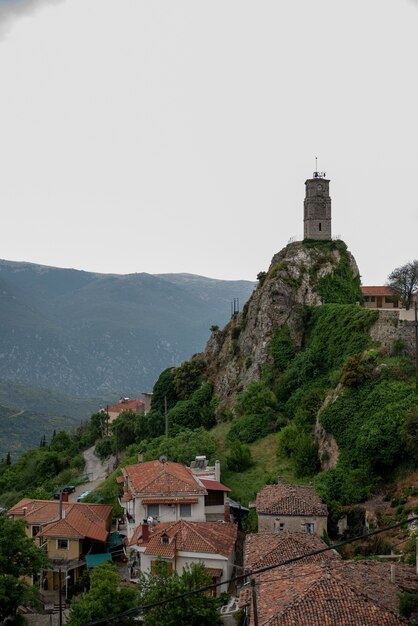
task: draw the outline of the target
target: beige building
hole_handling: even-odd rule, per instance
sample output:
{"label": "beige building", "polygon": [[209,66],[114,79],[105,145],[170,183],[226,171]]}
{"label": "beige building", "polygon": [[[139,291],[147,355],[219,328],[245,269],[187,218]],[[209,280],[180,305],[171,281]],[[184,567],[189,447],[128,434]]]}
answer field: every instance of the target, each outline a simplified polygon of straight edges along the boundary
{"label": "beige building", "polygon": [[119,402],[115,404],[108,407],[107,410],[109,421],[109,423],[113,422],[122,412],[128,411],[135,415],[138,414],[144,414],[146,405],[144,401],[137,399],[121,398]]}
{"label": "beige building", "polygon": [[362,286],[361,289],[364,299],[365,308],[383,308],[388,309],[399,308],[400,304],[399,300],[399,296],[395,290],[387,286]]}
{"label": "beige building", "polygon": [[[86,567],[86,559],[88,554],[105,554],[112,521],[112,506],[103,504],[74,503],[45,500],[33,500],[26,498],[20,501],[9,510],[7,515],[14,519],[25,519],[27,536],[32,538],[41,546],[45,547],[52,567],[44,570],[41,574],[40,584],[45,597],[49,593],[57,592],[60,588],[64,590],[65,599]],[[109,553],[108,560],[112,559]]]}
{"label": "beige building", "polygon": [[313,488],[303,486],[278,484],[265,486],[257,495],[255,506],[257,513],[259,531],[279,532],[284,531],[314,533],[320,537],[327,528],[328,510]]}

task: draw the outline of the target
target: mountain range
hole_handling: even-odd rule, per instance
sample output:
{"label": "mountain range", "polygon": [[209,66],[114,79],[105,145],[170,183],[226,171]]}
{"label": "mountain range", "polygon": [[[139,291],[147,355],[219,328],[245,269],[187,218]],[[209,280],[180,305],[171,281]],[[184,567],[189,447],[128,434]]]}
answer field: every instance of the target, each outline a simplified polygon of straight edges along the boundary
{"label": "mountain range", "polygon": [[[0,260],[0,383],[0,404],[18,412],[29,409],[38,411],[29,400],[33,390],[45,389],[51,403],[50,410],[44,405],[44,410],[50,414],[79,417],[80,399],[95,399],[96,403],[110,401],[121,396],[136,396],[151,389],[162,369],[179,364],[204,348],[212,325],[223,327],[231,315],[231,304],[236,298],[243,306],[254,289],[256,282],[219,280],[188,274],[156,274],[138,273],[125,275],[105,274],[44,266],[30,263]],[[16,384],[26,387],[27,394],[16,393]],[[65,410],[58,409],[66,393]],[[58,392],[58,399],[51,399]]]}

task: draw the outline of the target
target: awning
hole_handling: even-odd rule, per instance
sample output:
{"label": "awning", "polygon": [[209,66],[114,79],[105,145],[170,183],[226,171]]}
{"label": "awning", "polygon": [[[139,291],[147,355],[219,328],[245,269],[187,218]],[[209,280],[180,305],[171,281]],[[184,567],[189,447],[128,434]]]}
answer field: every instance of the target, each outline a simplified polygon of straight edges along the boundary
{"label": "awning", "polygon": [[203,478],[199,478],[200,481],[207,490],[214,491],[220,491],[229,492],[232,490],[218,481],[216,480]]}
{"label": "awning", "polygon": [[109,553],[101,553],[99,554],[88,554],[85,556],[87,569],[88,568],[93,568],[98,566],[105,562],[113,560],[112,559],[112,555]]}
{"label": "awning", "polygon": [[119,532],[112,532],[109,536],[106,546],[109,551],[116,547],[123,545],[123,539],[122,534],[121,536]]}
{"label": "awning", "polygon": [[212,578],[218,578],[222,576],[223,572],[224,571],[220,568],[208,568],[206,567],[205,569]]}

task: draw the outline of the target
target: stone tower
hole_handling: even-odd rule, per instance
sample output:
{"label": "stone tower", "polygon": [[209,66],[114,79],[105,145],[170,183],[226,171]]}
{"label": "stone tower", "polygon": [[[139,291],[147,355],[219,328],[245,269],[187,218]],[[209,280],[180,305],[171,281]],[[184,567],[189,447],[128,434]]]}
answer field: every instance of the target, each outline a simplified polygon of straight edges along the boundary
{"label": "stone tower", "polygon": [[331,240],[331,199],[329,195],[329,180],[325,178],[325,173],[319,172],[314,172],[313,178],[306,180],[306,194],[304,202],[304,239],[325,240]]}

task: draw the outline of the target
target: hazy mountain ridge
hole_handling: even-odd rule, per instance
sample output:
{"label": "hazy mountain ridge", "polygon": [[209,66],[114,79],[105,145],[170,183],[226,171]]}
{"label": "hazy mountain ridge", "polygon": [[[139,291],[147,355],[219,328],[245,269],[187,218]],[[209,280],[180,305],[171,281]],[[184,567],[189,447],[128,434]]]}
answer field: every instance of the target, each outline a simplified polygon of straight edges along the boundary
{"label": "hazy mountain ridge", "polygon": [[114,393],[137,394],[150,389],[160,372],[168,366],[176,365],[202,349],[209,335],[209,327],[214,324],[224,325],[230,316],[230,302],[237,297],[244,304],[256,284],[249,281],[222,281],[186,274],[151,275],[144,273],[121,275],[96,273],[1,260],[0,265],[0,379],[60,391],[80,397],[105,396]]}

